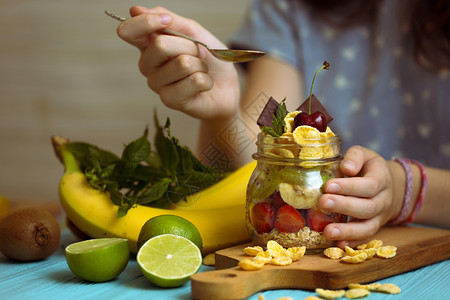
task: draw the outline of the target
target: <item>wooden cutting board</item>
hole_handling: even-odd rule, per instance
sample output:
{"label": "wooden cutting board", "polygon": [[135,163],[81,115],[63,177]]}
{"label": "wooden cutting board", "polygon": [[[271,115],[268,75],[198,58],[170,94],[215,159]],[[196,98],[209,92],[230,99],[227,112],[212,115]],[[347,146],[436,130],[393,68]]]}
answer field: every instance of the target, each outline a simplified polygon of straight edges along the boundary
{"label": "wooden cutting board", "polygon": [[450,230],[407,226],[400,226],[396,227],[386,227],[380,230],[372,239],[381,239],[385,245],[397,246],[397,255],[389,259],[375,257],[360,264],[350,264],[330,259],[322,254],[309,254],[288,266],[265,265],[262,269],[255,271],[245,271],[237,267],[237,262],[248,257],[243,252],[243,248],[252,244],[241,245],[221,250],[216,252],[216,270],[196,274],[191,277],[191,289],[192,297],[196,299],[243,299],[263,290],[296,288],[301,289],[313,289],[317,288],[332,289],[340,289],[345,288],[351,283],[368,283],[415,269],[450,258]]}

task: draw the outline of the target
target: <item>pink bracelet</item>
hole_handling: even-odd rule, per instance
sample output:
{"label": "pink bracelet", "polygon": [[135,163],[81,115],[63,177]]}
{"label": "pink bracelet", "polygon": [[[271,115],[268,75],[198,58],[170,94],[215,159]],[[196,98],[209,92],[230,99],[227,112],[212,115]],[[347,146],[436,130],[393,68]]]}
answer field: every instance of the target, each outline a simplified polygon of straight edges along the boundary
{"label": "pink bracelet", "polygon": [[411,168],[409,164],[406,160],[397,158],[393,159],[399,163],[400,163],[404,170],[406,174],[406,183],[404,200],[402,206],[402,208],[398,217],[391,221],[392,224],[402,224],[405,220],[411,204],[411,200],[412,190],[413,189],[412,184],[413,181]]}
{"label": "pink bracelet", "polygon": [[[404,158],[400,159],[396,158],[394,160],[401,164],[405,171],[406,175],[406,184],[405,195],[402,208],[400,213],[398,217],[390,222],[393,224],[404,224],[411,223],[417,214],[421,207],[426,190],[427,184],[427,178],[425,169],[421,163],[415,160]],[[413,187],[413,179],[410,163],[416,164],[420,169],[422,177],[422,184],[420,193],[413,210],[409,218],[406,218],[411,205],[411,199]]]}
{"label": "pink bracelet", "polygon": [[410,216],[406,221],[406,223],[411,223],[414,219],[416,216],[422,205],[423,199],[424,199],[427,187],[427,176],[426,171],[423,165],[419,162],[415,160],[406,159],[408,162],[416,164],[419,168],[421,172],[422,179],[422,183],[420,193],[414,208]]}

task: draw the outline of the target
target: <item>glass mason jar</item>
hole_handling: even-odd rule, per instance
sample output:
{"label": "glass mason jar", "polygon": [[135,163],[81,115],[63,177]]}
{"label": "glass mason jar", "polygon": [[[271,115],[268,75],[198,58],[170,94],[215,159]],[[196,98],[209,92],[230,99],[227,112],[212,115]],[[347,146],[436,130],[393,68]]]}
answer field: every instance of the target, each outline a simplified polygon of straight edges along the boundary
{"label": "glass mason jar", "polygon": [[339,136],[303,140],[301,145],[296,143],[292,136],[273,137],[264,133],[259,133],[257,140],[257,152],[252,156],[257,161],[257,165],[251,176],[247,189],[246,212],[246,222],[254,243],[261,246],[265,246],[269,240],[274,240],[284,247],[305,246],[308,250],[325,248],[333,246],[336,242],[326,240],[322,234],[324,227],[328,224],[334,222],[347,222],[347,216],[339,214],[322,211],[317,207],[317,202],[322,193],[322,186],[328,180],[333,178],[342,177],[339,167],[342,157],[340,153],[340,140]]}

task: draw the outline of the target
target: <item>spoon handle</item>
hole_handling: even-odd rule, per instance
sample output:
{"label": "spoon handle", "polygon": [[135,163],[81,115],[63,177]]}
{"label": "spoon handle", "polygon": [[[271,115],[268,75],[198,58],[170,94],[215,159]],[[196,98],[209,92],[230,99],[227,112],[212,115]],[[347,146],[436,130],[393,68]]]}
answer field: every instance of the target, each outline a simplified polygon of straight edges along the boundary
{"label": "spoon handle", "polygon": [[193,42],[201,45],[205,47],[205,48],[209,50],[210,48],[204,43],[188,36],[184,34],[172,30],[165,28],[167,29],[162,29],[161,32],[167,33],[167,34],[176,36],[184,38]]}

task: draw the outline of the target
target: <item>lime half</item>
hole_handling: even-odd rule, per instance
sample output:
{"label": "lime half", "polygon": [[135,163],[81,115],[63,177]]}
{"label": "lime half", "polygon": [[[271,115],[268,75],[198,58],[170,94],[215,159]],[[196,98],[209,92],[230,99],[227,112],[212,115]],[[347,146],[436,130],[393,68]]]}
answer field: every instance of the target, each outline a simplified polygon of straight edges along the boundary
{"label": "lime half", "polygon": [[188,239],[183,237],[171,234],[163,234],[150,239],[142,245],[137,255],[137,261],[145,277],[154,284],[160,287],[175,287],[180,286],[189,281],[190,276],[194,274],[200,269],[202,262],[202,258],[200,250],[195,244]]}
{"label": "lime half", "polygon": [[119,238],[102,238],[100,239],[95,239],[87,240],[71,244],[65,248],[66,261],[72,273],[81,278],[89,281],[100,282],[111,280],[117,277],[125,268],[129,259],[129,245],[127,239]]}

